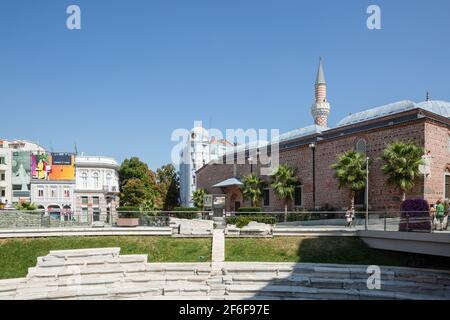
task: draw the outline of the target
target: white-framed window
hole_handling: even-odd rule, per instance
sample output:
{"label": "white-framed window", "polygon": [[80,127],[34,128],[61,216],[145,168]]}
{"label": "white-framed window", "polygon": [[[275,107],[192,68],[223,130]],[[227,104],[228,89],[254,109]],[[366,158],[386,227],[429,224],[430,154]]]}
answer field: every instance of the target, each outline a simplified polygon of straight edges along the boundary
{"label": "white-framed window", "polygon": [[57,198],[57,189],[55,188],[51,188],[50,191],[50,197],[53,198]]}
{"label": "white-framed window", "polygon": [[99,173],[97,172],[95,172],[92,174],[93,182],[94,189],[98,189],[99,187]]}
{"label": "white-framed window", "polygon": [[5,156],[0,156],[0,165],[3,164],[3,165],[6,164],[5,160]]}
{"label": "white-framed window", "polygon": [[295,187],[294,198],[294,206],[299,207],[303,206],[303,187],[302,185]]}
{"label": "white-framed window", "polygon": [[106,184],[107,186],[111,186],[112,184],[112,173],[110,172],[109,171],[106,175]]}
{"label": "white-framed window", "polygon": [[65,188],[64,191],[64,197],[66,198],[70,198],[70,189],[69,188]]}
{"label": "white-framed window", "polygon": [[43,187],[39,187],[37,191],[38,191],[37,197],[38,196],[39,198],[43,198],[44,196],[44,189]]}
{"label": "white-framed window", "polygon": [[86,172],[82,172],[81,175],[82,185],[84,189],[87,189],[88,185],[88,177]]}

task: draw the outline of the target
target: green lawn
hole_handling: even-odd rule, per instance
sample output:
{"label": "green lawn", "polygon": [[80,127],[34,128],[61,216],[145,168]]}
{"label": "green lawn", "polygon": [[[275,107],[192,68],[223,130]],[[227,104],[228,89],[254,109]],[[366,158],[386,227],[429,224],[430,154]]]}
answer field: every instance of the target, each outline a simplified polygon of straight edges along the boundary
{"label": "green lawn", "polygon": [[28,268],[36,265],[37,257],[46,255],[52,250],[74,249],[108,247],[121,247],[121,254],[148,254],[148,260],[151,262],[206,262],[211,260],[211,239],[200,238],[196,239],[176,238],[156,236],[103,236],[101,237],[62,237],[40,238],[16,239],[0,239],[0,279],[22,277],[26,276]]}
{"label": "green lawn", "polygon": [[360,239],[351,237],[277,237],[272,239],[266,238],[227,239],[225,244],[226,252],[226,261],[293,262],[351,264],[397,266],[417,267],[428,268],[445,269],[450,270],[450,258],[423,255],[380,250],[368,248]]}

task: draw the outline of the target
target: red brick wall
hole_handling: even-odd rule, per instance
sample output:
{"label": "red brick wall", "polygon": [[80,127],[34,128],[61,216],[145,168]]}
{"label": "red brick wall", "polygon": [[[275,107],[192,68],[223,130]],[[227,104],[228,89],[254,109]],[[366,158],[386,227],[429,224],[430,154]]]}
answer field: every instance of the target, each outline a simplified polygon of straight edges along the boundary
{"label": "red brick wall", "polygon": [[[431,177],[425,179],[425,185],[423,177],[418,178],[415,187],[407,193],[407,198],[423,198],[425,189],[425,198],[429,198],[433,201],[442,196],[444,183],[444,174],[446,166],[450,169],[450,156],[448,152],[448,145],[449,129],[444,125],[433,124],[422,120],[353,134],[330,140],[319,141],[316,146],[316,207],[322,207],[328,204],[333,207],[343,209],[349,205],[349,190],[339,189],[331,166],[336,160],[337,155],[354,148],[359,139],[366,139],[367,154],[371,159],[369,175],[369,206],[371,210],[399,210],[401,199],[401,191],[394,187],[387,186],[385,182],[386,178],[381,171],[382,161],[378,159],[387,145],[396,140],[405,141],[412,141],[430,151],[433,157],[433,171]],[[313,195],[312,150],[307,145],[280,151],[280,164],[287,164],[297,169],[298,176],[303,185],[303,206],[309,209],[313,207]],[[209,165],[199,171],[197,175],[198,186],[206,189],[208,193],[222,193],[222,191],[210,187],[215,184],[233,176],[233,165]],[[267,211],[276,211],[283,210],[283,202],[278,200],[271,189],[270,196],[270,206],[263,208]],[[250,173],[250,165],[237,165],[237,176],[242,177]],[[257,166],[253,165],[254,172],[259,172]],[[270,182],[269,177],[265,179]],[[249,205],[248,201],[245,206]]]}
{"label": "red brick wall", "polygon": [[[331,164],[336,161],[336,156],[355,147],[358,139],[366,139],[367,156],[372,160],[369,167],[369,208],[372,210],[382,210],[387,209],[398,210],[401,202],[401,192],[396,188],[387,186],[385,182],[386,178],[381,171],[382,161],[378,159],[387,145],[396,140],[404,141],[405,142],[410,140],[421,146],[424,146],[424,124],[422,120],[418,122],[412,123],[358,133],[331,141],[326,141],[317,144],[316,153],[316,206],[322,207],[327,203],[334,207],[343,208],[349,206],[349,191],[344,189],[339,189],[337,181],[333,176],[335,171],[331,168]],[[421,197],[423,188],[423,179],[419,178],[414,188],[407,195],[407,197]]]}
{"label": "red brick wall", "polygon": [[430,203],[434,203],[438,200],[444,198],[444,176],[446,172],[450,173],[450,153],[449,148],[450,130],[448,126],[430,121],[425,124],[425,147],[426,151],[430,151],[431,159],[431,174],[425,178],[425,187],[424,189],[425,197]]}

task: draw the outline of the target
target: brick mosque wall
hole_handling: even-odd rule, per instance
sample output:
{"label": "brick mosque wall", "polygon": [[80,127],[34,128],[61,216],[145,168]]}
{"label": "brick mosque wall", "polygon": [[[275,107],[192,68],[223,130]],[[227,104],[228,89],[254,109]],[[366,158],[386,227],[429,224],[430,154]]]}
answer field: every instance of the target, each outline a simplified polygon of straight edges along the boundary
{"label": "brick mosque wall", "polygon": [[444,193],[445,173],[450,174],[450,128],[442,123],[427,121],[425,125],[425,150],[430,151],[431,159],[431,174],[425,178],[425,184],[424,191],[425,197],[430,203],[434,203],[438,200],[444,198]]}
{"label": "brick mosque wall", "polygon": [[[334,170],[330,167],[336,160],[337,155],[354,148],[359,139],[365,139],[367,148],[367,154],[371,159],[369,178],[369,209],[374,210],[399,210],[402,194],[397,188],[386,185],[386,179],[381,170],[382,161],[378,159],[387,145],[397,140],[406,142],[411,141],[431,152],[433,159],[433,170],[431,176],[426,178],[422,176],[418,178],[415,187],[407,193],[407,198],[425,198],[430,201],[434,201],[443,196],[444,177],[445,167],[450,171],[450,157],[448,150],[449,128],[444,124],[433,123],[424,119],[348,135],[328,140],[319,141],[316,145],[316,207],[322,207],[327,204],[338,209],[345,209],[349,204],[349,190],[339,189],[337,181],[334,177]],[[280,164],[287,164],[297,169],[298,176],[303,186],[303,207],[309,209],[313,208],[313,194],[312,151],[307,144],[293,148],[280,151]],[[215,165],[208,165],[197,172],[197,186],[204,189],[209,193],[223,193],[220,189],[211,187],[215,184],[234,176],[233,171],[233,165],[217,164]],[[262,208],[266,211],[278,211],[283,209],[284,203],[278,199],[272,190],[270,190],[270,206]],[[236,177],[241,178],[250,173],[250,165],[236,165]],[[258,173],[259,169],[258,165],[253,165],[253,172]],[[249,206],[251,202],[247,200],[240,206]],[[228,195],[236,194],[236,190],[229,190]],[[261,177],[269,182],[271,177]],[[230,208],[228,199],[227,208]],[[288,208],[293,209],[292,204]]]}

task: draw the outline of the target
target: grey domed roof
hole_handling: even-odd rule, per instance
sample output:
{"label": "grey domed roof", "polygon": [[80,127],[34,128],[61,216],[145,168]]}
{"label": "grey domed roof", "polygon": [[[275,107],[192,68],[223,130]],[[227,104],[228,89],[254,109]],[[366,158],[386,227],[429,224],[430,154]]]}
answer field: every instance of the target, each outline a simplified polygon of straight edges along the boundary
{"label": "grey domed roof", "polygon": [[408,100],[404,100],[402,101],[396,102],[379,107],[374,108],[352,114],[345,117],[345,118],[338,122],[337,126],[341,127],[360,122],[374,119],[409,110],[416,109],[419,107],[412,101]]}
{"label": "grey domed roof", "polygon": [[418,107],[427,111],[432,112],[445,117],[450,118],[450,102],[445,101],[431,100],[429,101],[425,101],[417,104]]}
{"label": "grey domed roof", "polygon": [[317,125],[310,125],[305,127],[293,130],[282,134],[274,139],[275,141],[282,142],[291,140],[311,135],[320,133],[329,129],[328,127],[325,127]]}
{"label": "grey domed roof", "polygon": [[445,102],[431,101],[427,101],[422,103],[416,104],[415,102],[408,100],[404,100],[397,102],[377,107],[360,112],[348,115],[340,121],[337,125],[339,127],[353,124],[382,117],[402,112],[419,108],[448,117],[448,107],[449,103]]}

